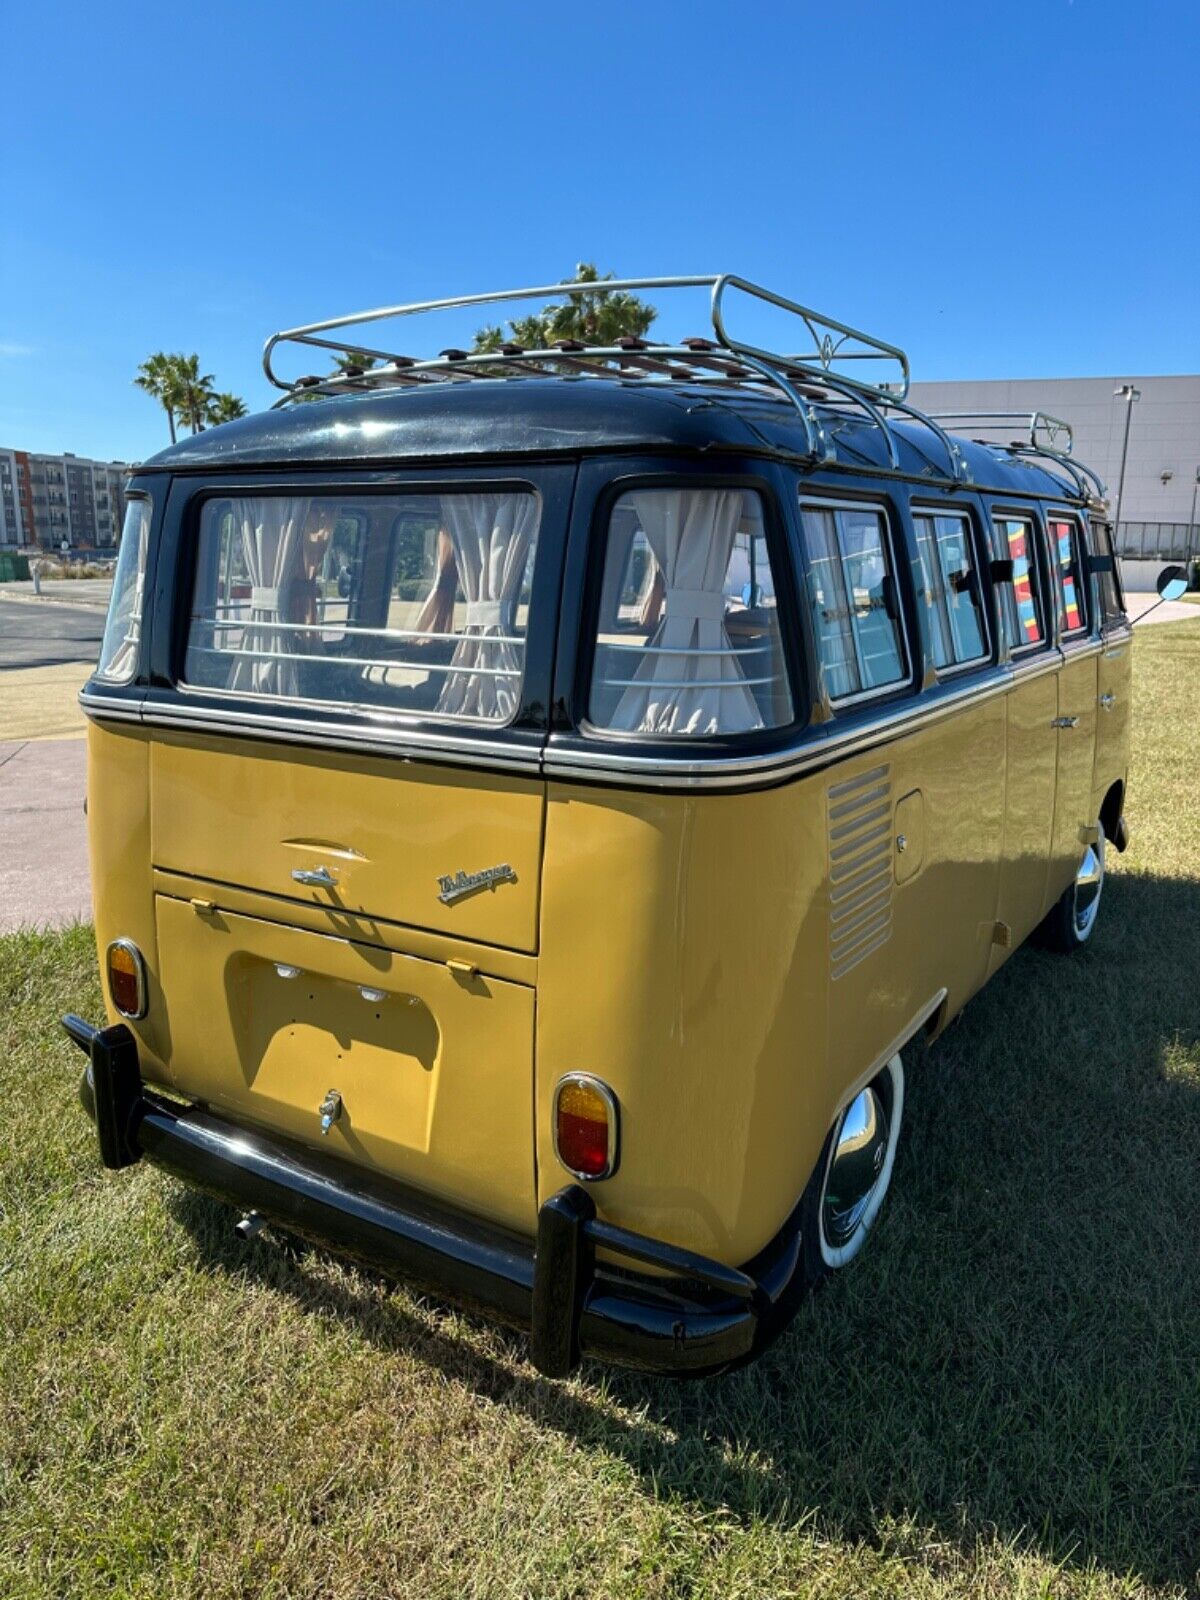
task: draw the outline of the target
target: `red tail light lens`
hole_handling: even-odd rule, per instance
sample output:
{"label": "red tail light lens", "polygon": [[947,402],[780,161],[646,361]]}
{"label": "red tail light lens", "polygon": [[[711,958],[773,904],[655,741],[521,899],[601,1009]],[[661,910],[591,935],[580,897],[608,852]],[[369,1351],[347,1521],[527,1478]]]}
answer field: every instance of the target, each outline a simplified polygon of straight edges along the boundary
{"label": "red tail light lens", "polygon": [[128,939],[118,939],[108,946],[106,964],[109,992],[114,1006],[122,1015],[135,1020],[145,1016],[147,1008],[147,992],[144,961],[136,945]]}
{"label": "red tail light lens", "polygon": [[569,1074],[557,1086],[555,1101],[555,1147],[559,1160],[574,1176],[590,1181],[607,1178],[616,1170],[618,1151],[618,1120],[617,1105],[613,1092],[600,1080],[588,1074]]}

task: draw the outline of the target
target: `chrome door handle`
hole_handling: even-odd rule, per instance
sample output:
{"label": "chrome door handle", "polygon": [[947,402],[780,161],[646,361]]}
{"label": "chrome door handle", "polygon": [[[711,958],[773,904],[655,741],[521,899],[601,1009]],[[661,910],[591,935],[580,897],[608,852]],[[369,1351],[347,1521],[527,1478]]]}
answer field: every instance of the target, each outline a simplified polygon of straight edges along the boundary
{"label": "chrome door handle", "polygon": [[1101,707],[1110,711],[1115,703],[1116,697],[1114,693],[1106,692],[1099,697],[1099,703]]}
{"label": "chrome door handle", "polygon": [[336,887],[337,881],[336,875],[332,873],[326,867],[322,866],[315,869],[294,869],[291,875],[294,881],[306,885],[321,888],[331,888]]}
{"label": "chrome door handle", "polygon": [[1078,725],[1079,719],[1078,715],[1071,715],[1067,716],[1060,716],[1053,719],[1051,726],[1056,728],[1067,729],[1072,729]]}

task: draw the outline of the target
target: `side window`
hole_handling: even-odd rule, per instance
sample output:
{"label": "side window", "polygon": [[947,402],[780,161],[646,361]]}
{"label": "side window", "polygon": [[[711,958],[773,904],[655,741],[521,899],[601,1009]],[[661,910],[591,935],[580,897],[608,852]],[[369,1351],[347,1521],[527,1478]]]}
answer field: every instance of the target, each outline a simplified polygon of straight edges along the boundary
{"label": "side window", "polygon": [[1125,615],[1124,597],[1120,582],[1119,567],[1113,544],[1110,524],[1092,521],[1091,528],[1094,552],[1099,556],[1112,558],[1113,571],[1097,574],[1103,622],[1107,623],[1124,619]]}
{"label": "side window", "polygon": [[782,650],[774,582],[759,495],[736,488],[648,488],[624,493],[613,506],[606,535],[605,558],[588,716],[594,727],[664,736],[728,735],[784,725],[794,716]]}
{"label": "side window", "polygon": [[898,599],[884,514],[874,507],[832,506],[814,502],[801,504],[809,559],[809,599],[820,659],[831,701],[847,700],[903,682],[908,673]]}
{"label": "side window", "polygon": [[1047,521],[1051,551],[1055,570],[1060,627],[1063,637],[1085,632],[1087,624],[1085,569],[1081,530],[1075,518],[1060,514],[1049,514]]}
{"label": "side window", "polygon": [[1026,517],[1001,516],[994,519],[1002,550],[1013,563],[1013,579],[1002,587],[1002,611],[1007,639],[1013,651],[1023,650],[1043,642],[1046,636],[1045,615],[1036,558],[1035,533],[1032,521]]}
{"label": "side window", "polygon": [[972,544],[969,518],[961,513],[929,513],[913,514],[922,571],[925,603],[929,614],[935,663],[939,669],[951,668],[982,660],[988,652],[981,585]]}

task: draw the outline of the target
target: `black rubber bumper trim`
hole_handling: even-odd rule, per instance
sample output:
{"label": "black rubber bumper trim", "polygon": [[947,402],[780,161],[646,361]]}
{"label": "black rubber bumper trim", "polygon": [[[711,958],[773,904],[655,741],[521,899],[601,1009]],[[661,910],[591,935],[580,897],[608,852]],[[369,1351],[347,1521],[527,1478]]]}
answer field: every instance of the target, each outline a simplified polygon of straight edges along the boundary
{"label": "black rubber bumper trim", "polygon": [[[217,1198],[475,1311],[530,1333],[534,1365],[550,1376],[563,1377],[586,1355],[651,1372],[701,1376],[743,1361],[761,1344],[762,1293],[752,1276],[597,1219],[591,1195],[574,1184],[548,1199],[539,1212],[536,1242],[430,1201],[427,1196],[296,1144],[225,1122],[201,1108],[173,1102],[140,1084],[130,1095],[129,1058],[136,1074],[136,1042],[124,1025],[97,1031],[73,1016],[63,1026],[91,1059],[79,1096],[96,1124],[105,1165],[126,1165],[144,1152],[157,1165]],[[596,1262],[596,1248],[657,1268],[668,1276],[651,1276]]]}

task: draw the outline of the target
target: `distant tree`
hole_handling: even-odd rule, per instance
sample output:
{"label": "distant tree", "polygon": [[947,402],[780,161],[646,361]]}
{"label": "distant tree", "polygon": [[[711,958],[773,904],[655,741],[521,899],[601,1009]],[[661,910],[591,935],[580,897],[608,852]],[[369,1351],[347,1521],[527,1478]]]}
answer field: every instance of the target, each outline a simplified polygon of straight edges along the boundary
{"label": "distant tree", "polygon": [[240,397],[228,392],[215,393],[208,402],[206,413],[206,420],[209,425],[215,426],[247,416],[247,407]]}
{"label": "distant tree", "polygon": [[162,351],[153,354],[140,364],[133,383],[161,404],[167,415],[171,442],[176,443],[176,417],[179,411],[178,377],[175,365],[176,358]]}
{"label": "distant tree", "polygon": [[204,429],[210,405],[215,395],[212,375],[200,373],[198,354],[187,356],[180,354],[173,357],[177,386],[176,390],[177,410],[194,435]]}
{"label": "distant tree", "polygon": [[603,285],[614,278],[612,272],[601,276],[593,263],[579,263],[575,275],[568,283],[596,285],[584,292],[566,296],[561,304],[547,306],[541,311],[509,321],[507,336],[499,325],[484,326],[475,334],[474,349],[480,352],[496,351],[507,341],[527,348],[545,349],[562,339],[575,339],[591,345],[609,346],[624,335],[641,336],[647,332],[656,318],[656,309],[630,292],[606,289]]}
{"label": "distant tree", "polygon": [[349,370],[360,369],[365,372],[376,365],[376,358],[361,356],[355,353],[336,355],[335,360],[335,372],[330,375],[335,376],[345,373]]}

